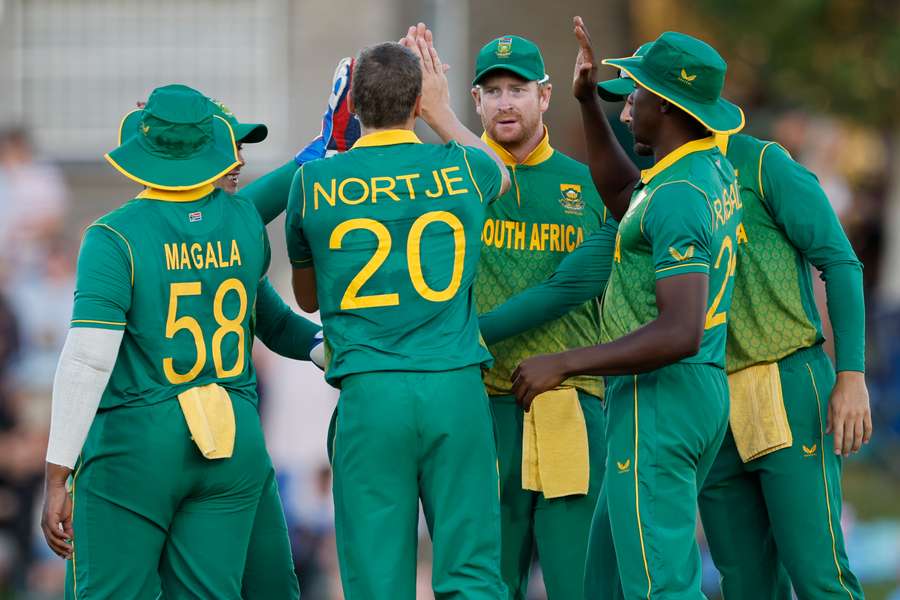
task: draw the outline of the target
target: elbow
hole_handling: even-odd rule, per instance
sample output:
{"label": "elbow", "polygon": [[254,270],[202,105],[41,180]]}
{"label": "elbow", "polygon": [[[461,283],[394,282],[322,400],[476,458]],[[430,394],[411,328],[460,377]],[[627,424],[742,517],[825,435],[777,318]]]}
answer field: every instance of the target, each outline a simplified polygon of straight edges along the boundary
{"label": "elbow", "polygon": [[299,306],[304,312],[309,313],[313,313],[319,310],[318,299],[314,297],[310,298],[305,298],[297,297],[297,301]]}
{"label": "elbow", "polygon": [[702,322],[697,324],[681,322],[674,324],[670,332],[668,345],[671,355],[671,361],[674,362],[696,355],[699,351],[703,337],[704,330]]}

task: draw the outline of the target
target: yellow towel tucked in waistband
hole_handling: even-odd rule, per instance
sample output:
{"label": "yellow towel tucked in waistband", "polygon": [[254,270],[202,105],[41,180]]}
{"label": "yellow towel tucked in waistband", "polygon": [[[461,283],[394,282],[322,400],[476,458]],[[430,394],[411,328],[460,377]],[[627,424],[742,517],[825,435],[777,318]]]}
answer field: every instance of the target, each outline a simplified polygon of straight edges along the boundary
{"label": "yellow towel tucked in waistband", "polygon": [[546,392],[535,397],[530,411],[524,414],[522,458],[522,488],[528,490],[542,492],[547,499],[587,493],[589,484],[589,457],[586,425],[576,389],[566,388]]}
{"label": "yellow towel tucked in waistband", "polygon": [[749,367],[729,375],[728,379],[730,394],[730,425],[738,452],[744,463],[792,445],[793,439],[784,404],[779,371],[777,363],[769,363]]}
{"label": "yellow towel tucked in waistband", "polygon": [[217,384],[213,383],[208,385],[195,387],[179,394],[178,399],[193,440],[205,458],[210,459],[228,458],[232,456],[236,431],[235,420],[231,399],[226,390]]}

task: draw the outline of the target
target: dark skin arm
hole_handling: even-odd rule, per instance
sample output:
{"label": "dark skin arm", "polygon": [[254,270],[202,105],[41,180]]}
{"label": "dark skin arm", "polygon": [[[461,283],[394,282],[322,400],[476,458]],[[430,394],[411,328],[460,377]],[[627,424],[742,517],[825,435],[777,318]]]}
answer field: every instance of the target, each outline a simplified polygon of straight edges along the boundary
{"label": "dark skin arm", "polygon": [[615,218],[621,221],[629,205],[632,191],[640,176],[640,172],[618,142],[600,106],[600,100],[596,90],[597,78],[597,61],[594,54],[589,33],[581,17],[575,16],[574,21],[574,32],[579,45],[573,80],[573,95],[579,101],[583,122],[589,168],[595,186],[607,207]]}
{"label": "dark skin arm", "polygon": [[519,404],[528,412],[535,396],[559,386],[565,380],[576,375],[616,375],[648,372],[697,354],[704,332],[706,307],[708,295],[708,275],[701,273],[690,273],[657,280],[655,289],[658,317],[635,331],[609,343],[552,354],[532,357],[522,362],[512,374],[513,390]]}
{"label": "dark skin arm", "polygon": [[73,549],[71,541],[74,537],[72,525],[72,503],[71,498],[66,488],[66,482],[71,472],[70,468],[47,462],[45,474],[45,496],[41,522],[41,527],[48,545],[57,555],[67,559],[71,558]]}
{"label": "dark skin arm", "polygon": [[304,268],[294,268],[292,271],[292,285],[295,298],[298,304],[302,310],[308,313],[313,313],[319,309],[315,272],[314,266]]}

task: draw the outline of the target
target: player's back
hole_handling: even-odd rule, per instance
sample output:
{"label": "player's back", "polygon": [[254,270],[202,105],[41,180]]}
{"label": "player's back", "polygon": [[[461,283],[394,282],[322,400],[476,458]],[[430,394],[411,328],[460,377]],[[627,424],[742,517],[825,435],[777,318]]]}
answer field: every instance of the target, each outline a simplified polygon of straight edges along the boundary
{"label": "player's back", "polygon": [[[92,260],[95,252],[116,254],[130,280],[130,294],[109,292],[125,313],[125,333],[117,362],[101,404],[103,408],[127,404],[150,404],[169,399],[188,388],[216,382],[255,401],[255,375],[249,354],[252,341],[251,320],[258,282],[267,269],[270,257],[265,229],[252,203],[216,189],[190,201],[170,201],[148,197],[148,191],[103,217],[88,228],[79,262]],[[75,324],[102,320],[103,309],[92,299],[76,294]],[[79,274],[90,270],[88,265],[79,264]],[[117,286],[110,273],[110,286]]]}
{"label": "player's back", "polygon": [[289,250],[295,267],[315,266],[318,297],[325,335],[333,353],[327,376],[332,382],[352,373],[379,371],[443,371],[486,362],[491,357],[480,341],[472,291],[480,250],[480,234],[485,216],[485,205],[498,193],[500,182],[499,170],[485,152],[453,143],[445,145],[420,144],[411,132],[387,132],[364,137],[351,152],[306,164],[297,176],[288,209]]}

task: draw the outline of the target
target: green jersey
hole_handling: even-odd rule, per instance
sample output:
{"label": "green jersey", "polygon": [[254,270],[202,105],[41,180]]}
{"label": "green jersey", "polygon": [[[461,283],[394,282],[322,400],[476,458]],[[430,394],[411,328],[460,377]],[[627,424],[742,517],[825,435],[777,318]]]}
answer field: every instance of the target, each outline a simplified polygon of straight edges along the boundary
{"label": "green jersey", "polygon": [[823,342],[821,320],[814,300],[810,263],[821,269],[829,290],[833,286],[836,291],[828,294],[829,308],[834,326],[839,370],[864,370],[864,314],[861,267],[824,192],[813,174],[793,160],[780,145],[744,135],[734,135],[727,140],[727,158],[736,168],[743,207],[743,223],[737,239],[740,251],[728,324],[727,369],[732,372],[760,363],[774,362],[796,351]]}
{"label": "green jersey", "polygon": [[323,330],[332,354],[326,377],[332,383],[349,374],[378,371],[445,371],[490,362],[490,354],[480,341],[472,290],[480,249],[479,239],[488,203],[498,195],[502,177],[494,161],[482,150],[451,143],[444,145],[422,144],[410,130],[391,130],[364,136],[346,153],[306,163],[295,177],[288,202],[286,232],[289,255],[295,268],[314,267]]}
{"label": "green jersey", "polygon": [[[541,283],[555,270],[562,260],[606,221],[606,210],[593,185],[588,167],[551,148],[546,130],[542,141],[526,159],[519,164],[507,151],[484,135],[483,139],[506,161],[512,182],[510,190],[489,207],[481,236],[481,261],[475,284],[475,295],[478,313],[490,311],[521,291]],[[496,362],[484,377],[489,394],[511,394],[511,375],[521,361],[531,356],[564,351],[568,349],[594,345],[599,342],[599,303],[595,298],[580,305],[554,321],[489,346]],[[602,378],[585,376],[571,379],[567,383],[595,396],[602,397]]]}
{"label": "green jersey", "polygon": [[173,398],[188,388],[216,382],[230,391],[256,402],[256,379],[250,356],[252,337],[251,322],[258,286],[271,260],[266,230],[252,203],[209,186],[186,192],[144,191],[136,198],[96,221],[86,230],[79,257],[72,326],[125,329],[118,357],[100,405],[101,409],[124,405],[147,405]]}
{"label": "green jersey", "polygon": [[712,364],[724,368],[727,314],[730,308],[736,261],[738,225],[741,219],[741,203],[733,168],[717,147],[713,137],[686,143],[662,159],[652,168],[642,172],[640,181],[634,190],[629,207],[619,226],[613,258],[613,268],[603,302],[601,335],[604,342],[615,340],[654,320],[658,315],[655,291],[656,280],[689,273],[709,273],[709,290],[704,333],[698,353],[679,362]]}

